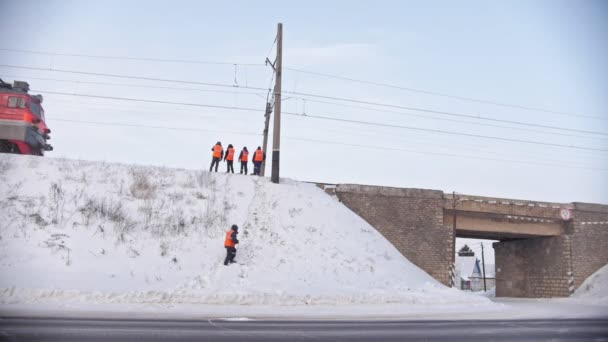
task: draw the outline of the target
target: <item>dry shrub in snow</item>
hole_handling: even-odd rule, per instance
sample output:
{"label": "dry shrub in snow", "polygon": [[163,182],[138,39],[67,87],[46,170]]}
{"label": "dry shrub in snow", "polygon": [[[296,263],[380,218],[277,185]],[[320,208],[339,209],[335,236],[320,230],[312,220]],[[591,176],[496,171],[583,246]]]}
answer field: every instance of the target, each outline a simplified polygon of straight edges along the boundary
{"label": "dry shrub in snow", "polygon": [[65,195],[61,183],[57,183],[53,182],[50,187],[49,194],[49,210],[51,211],[52,219],[52,223],[56,224],[63,221],[63,214],[65,202]]}
{"label": "dry shrub in snow", "polygon": [[172,210],[171,214],[166,217],[164,227],[170,234],[175,234],[180,235],[185,233],[186,224],[186,220],[183,213],[182,209],[176,208]]}
{"label": "dry shrub in snow", "polygon": [[86,202],[84,206],[80,208],[80,211],[87,220],[87,226],[91,217],[92,217],[102,220],[106,220],[114,223],[114,228],[120,235],[120,239],[123,240],[124,238],[123,234],[131,231],[136,225],[127,215],[124,210],[121,203],[110,199],[101,199],[89,198]]}
{"label": "dry shrub in snow", "polygon": [[1,154],[0,155],[0,175],[2,175],[6,173],[11,167],[11,162],[8,156]]}
{"label": "dry shrub in snow", "polygon": [[157,187],[150,179],[149,174],[141,170],[134,170],[131,174],[133,181],[130,187],[130,191],[132,196],[136,198],[143,199],[148,199],[154,197]]}
{"label": "dry shrub in snow", "polygon": [[54,253],[63,251],[67,254],[63,257],[66,261],[66,265],[68,266],[71,264],[71,260],[70,256],[71,248],[67,247],[63,239],[70,237],[65,234],[52,234],[49,239],[44,242],[47,247],[51,249]]}
{"label": "dry shrub in snow", "polygon": [[80,210],[83,215],[88,218],[92,216],[101,219],[117,222],[125,219],[127,217],[123,211],[121,202],[116,202],[111,199],[105,199],[89,198],[84,205]]}
{"label": "dry shrub in snow", "polygon": [[210,230],[208,229],[217,225],[224,226],[227,220],[226,214],[228,213],[224,210],[218,210],[214,207],[217,200],[215,193],[212,193],[212,196],[206,200],[204,213],[202,217],[202,222],[208,233]]}
{"label": "dry shrub in snow", "polygon": [[166,256],[168,252],[169,248],[170,247],[168,242],[164,241],[161,241],[160,246],[161,254],[159,255],[164,256]]}
{"label": "dry shrub in snow", "polygon": [[196,178],[198,186],[202,188],[211,189],[215,189],[216,181],[214,177],[212,176],[210,172],[202,171],[200,171],[196,173]]}

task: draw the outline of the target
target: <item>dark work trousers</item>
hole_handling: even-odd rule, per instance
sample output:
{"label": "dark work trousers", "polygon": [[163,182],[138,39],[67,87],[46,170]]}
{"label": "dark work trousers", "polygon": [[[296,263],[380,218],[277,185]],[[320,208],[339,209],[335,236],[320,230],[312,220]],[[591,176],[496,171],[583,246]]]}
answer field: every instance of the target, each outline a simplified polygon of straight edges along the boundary
{"label": "dark work trousers", "polygon": [[224,263],[224,265],[228,265],[229,263],[233,263],[235,262],[234,259],[236,255],[236,248],[234,247],[225,247],[227,251],[227,254]]}
{"label": "dark work trousers", "polygon": [[244,174],[247,175],[248,171],[247,164],[246,160],[245,162],[241,161],[241,165],[240,172],[242,174],[244,170]]}
{"label": "dark work trousers", "polygon": [[254,170],[253,174],[259,176],[261,171],[261,166],[262,162],[260,161],[254,161]]}
{"label": "dark work trousers", "polygon": [[229,172],[234,173],[233,162],[232,160],[227,160],[227,173]]}
{"label": "dark work trousers", "polygon": [[210,167],[209,172],[211,172],[215,164],[215,172],[219,171],[218,170],[219,163],[221,158],[213,157],[212,162]]}

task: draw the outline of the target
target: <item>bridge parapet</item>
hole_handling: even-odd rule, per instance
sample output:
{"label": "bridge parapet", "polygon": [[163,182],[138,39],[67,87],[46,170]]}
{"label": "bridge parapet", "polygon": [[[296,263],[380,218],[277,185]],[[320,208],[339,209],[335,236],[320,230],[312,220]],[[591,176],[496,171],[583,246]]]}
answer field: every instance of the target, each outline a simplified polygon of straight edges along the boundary
{"label": "bridge parapet", "polygon": [[[542,218],[554,220],[561,220],[560,211],[563,209],[575,210],[574,204],[568,203],[563,203],[543,202],[523,200],[477,196],[458,194],[457,193],[455,207],[457,211],[487,213],[497,215],[509,215],[513,219],[529,217],[536,218]],[[444,194],[444,209],[452,211],[454,208],[454,196],[451,194]]]}

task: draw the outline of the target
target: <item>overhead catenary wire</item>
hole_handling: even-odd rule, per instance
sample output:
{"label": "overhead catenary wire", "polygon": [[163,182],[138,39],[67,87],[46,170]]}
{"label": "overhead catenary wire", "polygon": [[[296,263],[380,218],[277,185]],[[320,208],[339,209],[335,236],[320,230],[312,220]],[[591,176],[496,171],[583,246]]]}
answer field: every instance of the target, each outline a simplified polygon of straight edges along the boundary
{"label": "overhead catenary wire", "polygon": [[[381,136],[385,137],[392,136],[398,138],[399,143],[404,143],[408,145],[419,145],[425,148],[431,146],[441,149],[446,149],[453,150],[456,148],[460,151],[472,152],[493,155],[499,154],[504,157],[508,157],[508,153],[489,150],[479,149],[477,145],[449,142],[451,143],[442,143],[434,141],[437,138],[429,138],[426,142],[418,138],[408,141],[403,141],[403,139],[408,140],[406,136],[383,132]],[[548,157],[547,153],[536,153],[526,150],[517,153],[517,157],[523,157],[532,158],[536,161],[563,163],[576,163],[589,161],[589,157],[582,156],[579,151],[575,151],[577,154],[564,159],[564,153],[561,152],[558,160]],[[166,111],[160,112],[148,110],[142,111],[135,109],[126,109],[122,106],[116,107],[107,102],[97,103],[78,102],[70,101],[66,105],[81,108],[87,106],[93,108],[99,108],[99,106],[109,107],[114,111],[122,112],[127,115],[137,113],[145,113],[147,117],[166,117]],[[325,126],[317,127],[323,131],[334,132],[338,131],[343,133],[346,131],[350,134],[366,136],[369,137],[376,136],[380,133],[372,133],[368,130],[362,131],[358,129],[347,127],[336,127],[332,128]],[[205,115],[209,115],[212,113],[204,112],[196,112],[192,111],[184,112],[179,111],[180,114],[194,114],[198,118],[200,114]],[[66,114],[80,114],[81,112],[74,109],[69,109],[61,111]],[[608,158],[608,156],[594,155],[593,160],[600,160],[597,158]],[[246,117],[239,120],[257,120],[253,117]],[[572,158],[583,158],[583,160],[576,160],[568,161]],[[58,99],[54,99],[53,102],[58,102]],[[238,114],[228,112],[225,114]],[[224,119],[223,117],[217,119]],[[232,120],[227,118],[225,120]]]}
{"label": "overhead catenary wire", "polygon": [[344,122],[353,123],[357,124],[396,128],[420,131],[445,134],[479,138],[513,142],[548,146],[555,147],[576,149],[603,152],[608,152],[608,149],[602,149],[587,147],[572,145],[566,145],[518,139],[482,135],[433,129],[415,127],[411,126],[407,126],[364,121],[336,118],[309,114],[303,115],[298,113],[288,112],[282,112],[285,114],[305,118],[313,118],[317,119]]}
{"label": "overhead catenary wire", "polygon": [[[26,78],[28,79],[39,80],[61,82],[66,82],[78,84],[103,85],[114,86],[134,87],[139,88],[161,89],[172,90],[197,91],[201,92],[220,93],[254,95],[265,95],[261,92],[253,92],[230,90],[203,89],[197,88],[178,87],[158,86],[148,85],[116,83],[90,81],[72,80],[58,79],[54,78],[34,77],[26,76],[28,77],[7,75],[3,75],[2,78]],[[232,88],[241,88],[237,86]]]}
{"label": "overhead catenary wire", "polygon": [[[287,112],[283,114],[300,117],[351,123],[384,127],[388,127],[435,133],[487,139],[512,142],[541,145],[546,146],[575,149],[603,152],[608,152],[608,150],[572,145],[565,145],[526,140],[508,138],[491,136],[486,136],[474,134],[423,128],[409,126],[405,126],[364,121],[335,118],[309,114],[303,115],[297,113]],[[162,104],[179,105],[201,107],[225,109],[250,111],[259,112],[261,109],[254,108],[205,104],[167,101],[144,99],[109,96],[69,93],[40,90],[32,90],[43,93],[81,97],[86,97],[117,100],[154,103]]]}
{"label": "overhead catenary wire", "polygon": [[[359,100],[318,94],[306,93],[291,91],[282,91],[282,93],[318,98],[363,104],[391,108],[431,113],[442,115],[462,117],[471,119],[504,123],[557,130],[599,135],[608,136],[607,132],[592,131],[554,126],[500,119],[481,116],[428,109],[376,102]],[[222,87],[237,88],[256,90],[268,91],[268,88],[245,86],[239,86],[232,84],[211,83],[205,82],[168,79],[148,77],[120,75],[116,74],[98,73],[70,70],[9,65],[0,63],[0,67],[36,70],[56,72],[60,72],[89,75],[145,80],[150,81],[171,82],[189,84],[193,84]],[[300,99],[309,100],[311,99],[298,97]]]}
{"label": "overhead catenary wire", "polygon": [[245,132],[235,131],[215,130],[195,128],[176,127],[151,125],[108,122],[99,121],[81,120],[62,118],[54,118],[51,120],[62,122],[84,123],[91,124],[110,126],[138,127],[144,128],[161,129],[175,130],[184,131],[203,132],[220,133],[230,134],[245,135],[250,135],[261,136],[261,133]]}
{"label": "overhead catenary wire", "polygon": [[146,99],[132,98],[109,96],[96,95],[86,94],[68,93],[62,92],[57,92],[42,90],[32,90],[34,91],[49,94],[64,95],[68,96],[85,97],[116,100],[141,102],[163,104],[175,105],[188,106],[201,107],[223,109],[237,110],[248,111],[253,111],[258,112],[261,110],[257,108],[240,107],[236,106],[227,106],[207,104],[194,103],[182,102],[177,102],[157,100]]}
{"label": "overhead catenary wire", "polygon": [[509,159],[491,158],[487,157],[471,156],[448,153],[439,152],[423,151],[384,146],[370,145],[349,143],[307,138],[286,136],[285,138],[291,140],[296,140],[321,143],[331,144],[355,147],[375,149],[376,150],[387,150],[407,152],[425,155],[433,155],[462,158],[508,162],[526,164],[533,164],[549,166],[555,166],[579,169],[586,169],[602,171],[608,171],[608,169],[579,166],[562,164],[531,161],[526,161]]}
{"label": "overhead catenary wire", "polygon": [[420,114],[415,114],[407,112],[369,107],[360,106],[336,102],[319,100],[313,100],[309,99],[306,101],[325,104],[329,104],[338,106],[368,110],[380,112],[420,118],[431,120],[443,121],[461,123],[489,127],[501,128],[540,133],[551,135],[574,137],[589,139],[608,139],[608,137],[601,137],[587,136],[557,132],[539,130],[520,127],[507,126],[487,123],[467,121],[440,117],[431,117]]}
{"label": "overhead catenary wire", "polygon": [[[570,151],[560,150],[558,155],[555,156],[555,151],[536,151],[532,149],[526,149],[522,151],[515,151],[508,148],[506,150],[499,145],[494,145],[488,149],[480,148],[480,145],[473,142],[451,141],[440,141],[437,136],[432,136],[424,137],[405,135],[400,132],[386,132],[380,126],[381,132],[373,132],[374,127],[369,127],[362,131],[359,127],[329,127],[325,125],[320,125],[313,123],[308,129],[319,129],[325,132],[331,132],[346,135],[351,137],[358,136],[372,138],[382,137],[384,141],[390,145],[407,146],[435,147],[441,149],[464,151],[496,156],[496,155],[507,156],[511,153],[516,155],[516,157],[528,157],[537,160],[562,163],[567,162],[573,162],[571,163],[594,161],[600,163],[608,162],[608,154],[602,155],[592,151],[586,151],[574,150]],[[296,128],[306,129],[302,123],[297,123]],[[592,157],[580,152],[593,153]],[[511,144],[508,142],[496,142],[500,144]],[[545,150],[554,148],[542,146]],[[558,157],[556,159],[550,157]]]}
{"label": "overhead catenary wire", "polygon": [[263,67],[264,63],[239,63],[231,62],[209,61],[198,60],[176,59],[167,59],[143,57],[115,56],[86,54],[64,53],[44,51],[28,50],[22,49],[0,48],[0,51],[16,52],[21,53],[55,56],[76,57],[84,58],[105,59],[121,60],[144,61],[176,63],[198,64],[217,65],[230,65],[253,66]]}
{"label": "overhead catenary wire", "polygon": [[[608,139],[601,137],[593,137],[557,132],[546,131],[517,127],[498,125],[486,123],[475,122],[436,117],[431,117],[420,114],[407,113],[393,110],[361,106],[329,101],[308,99],[308,101],[313,102],[341,106],[395,114],[421,118],[431,120],[454,122],[474,125],[518,130],[553,135],[576,137],[590,139]],[[181,87],[156,86],[136,84],[128,84],[90,81],[70,80],[52,78],[36,77],[28,77],[30,79],[63,82],[69,82],[77,84],[105,85],[157,89],[195,91],[217,93],[246,94],[262,96],[264,94],[260,92],[234,91],[193,88]],[[273,72],[270,80],[270,84],[266,93],[266,101],[272,104],[270,97],[272,81],[275,73]],[[14,76],[4,75],[3,78],[24,78],[20,76]],[[298,96],[294,99],[301,99]]]}
{"label": "overhead catenary wire", "polygon": [[[518,109],[585,118],[600,120],[608,120],[608,118],[567,112],[517,104],[513,104],[499,101],[483,99],[461,96],[438,92],[373,81],[357,79],[356,78],[307,70],[296,68],[284,67],[285,70],[317,76],[336,79],[358,83],[424,94],[460,100]],[[143,57],[136,57],[116,56],[85,54],[65,53],[20,49],[4,48],[0,48],[0,51],[57,56],[104,59],[145,61],[198,64],[221,65],[263,66],[266,64],[258,63],[243,63],[195,60],[173,59],[167,59]],[[277,39],[276,35],[274,41],[267,54],[267,60]]]}
{"label": "overhead catenary wire", "polygon": [[[576,169],[581,169],[601,171],[608,171],[608,169],[580,166],[569,164],[562,164],[531,161],[482,157],[447,153],[415,150],[391,147],[370,145],[348,143],[324,140],[304,138],[300,137],[284,136],[285,139],[292,140],[341,145],[362,148],[369,148],[379,150],[391,150],[426,155],[433,155],[459,158],[483,160],[487,160],[510,163],[533,164],[545,166],[560,167]],[[192,131],[201,131],[217,133],[237,134],[261,136],[263,134],[245,132],[231,131],[209,130],[204,129],[147,125],[97,121],[81,120],[62,118],[55,118],[54,120],[65,122],[81,123],[108,126],[140,127],[145,128],[162,129]]]}
{"label": "overhead catenary wire", "polygon": [[579,114],[548,109],[509,103],[491,100],[460,96],[408,87],[385,83],[359,79],[337,75],[311,71],[295,68],[289,68],[287,67],[283,69],[296,72],[329,78],[330,78],[353,82],[370,85],[407,91],[417,93],[442,97],[460,100],[493,105],[518,109],[548,113],[569,116],[601,120],[608,120],[608,118],[589,115]]}
{"label": "overhead catenary wire", "polygon": [[0,67],[4,67],[22,69],[45,71],[58,72],[86,75],[130,79],[135,79],[149,81],[169,82],[174,83],[191,84],[220,87],[237,88],[256,90],[267,91],[267,88],[234,85],[228,84],[205,82],[181,80],[147,77],[104,73],[100,73],[81,71],[50,68],[45,68],[0,64]]}
{"label": "overhead catenary wire", "polygon": [[370,105],[408,110],[432,113],[436,114],[453,116],[464,117],[478,120],[491,121],[505,123],[528,126],[575,132],[608,136],[608,132],[591,131],[569,128],[537,124],[492,118],[480,116],[458,113],[434,110],[422,108],[412,107],[368,101],[358,100],[317,94],[283,91],[286,93],[297,95],[321,98]]}

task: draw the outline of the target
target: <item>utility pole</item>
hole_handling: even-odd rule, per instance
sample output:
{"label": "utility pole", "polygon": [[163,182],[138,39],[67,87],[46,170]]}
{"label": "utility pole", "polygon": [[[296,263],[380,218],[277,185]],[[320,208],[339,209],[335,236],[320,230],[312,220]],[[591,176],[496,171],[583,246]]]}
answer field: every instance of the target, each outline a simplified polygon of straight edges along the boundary
{"label": "utility pole", "polygon": [[486,286],[486,281],[485,268],[485,264],[484,251],[483,242],[481,243],[482,255],[482,260],[483,278],[484,288],[484,292],[487,291]]}
{"label": "utility pole", "polygon": [[276,78],[274,90],[274,115],[273,138],[272,165],[271,181],[274,183],[279,183],[279,170],[280,148],[280,132],[281,110],[281,89],[282,67],[282,23],[278,23],[277,32],[277,46],[276,69]]}
{"label": "utility pole", "polygon": [[[269,128],[269,124],[270,116],[272,111],[272,107],[270,103],[268,102],[266,103],[265,118],[265,126],[264,130],[263,147],[263,151],[266,152],[267,150],[268,134]],[[265,166],[266,164],[264,160],[261,166],[261,176],[264,177],[265,175]]]}

